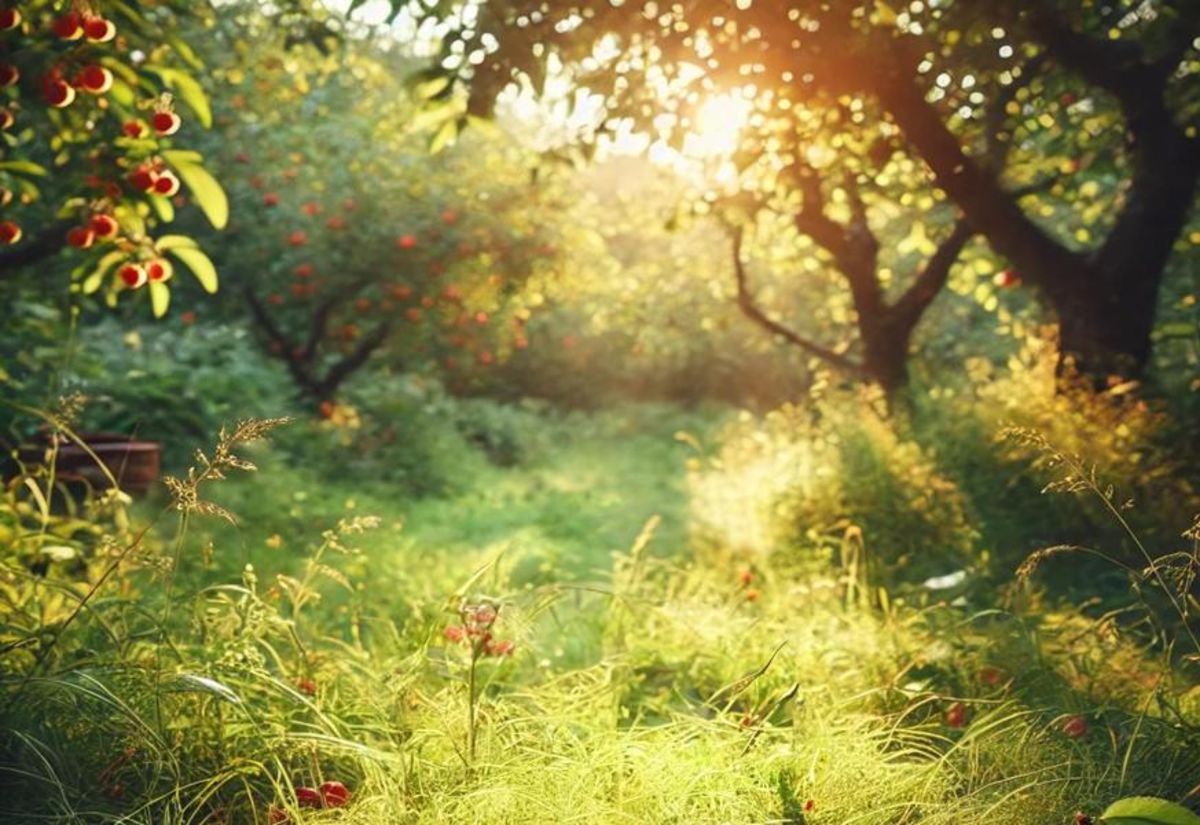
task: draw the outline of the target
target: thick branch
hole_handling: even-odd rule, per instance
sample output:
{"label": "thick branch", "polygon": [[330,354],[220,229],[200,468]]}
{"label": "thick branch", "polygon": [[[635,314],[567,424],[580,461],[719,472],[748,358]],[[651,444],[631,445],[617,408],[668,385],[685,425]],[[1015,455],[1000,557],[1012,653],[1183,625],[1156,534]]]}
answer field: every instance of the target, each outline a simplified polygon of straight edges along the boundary
{"label": "thick branch", "polygon": [[737,297],[739,308],[749,318],[772,333],[781,336],[790,343],[823,360],[831,365],[855,378],[864,377],[861,365],[830,349],[805,338],[786,326],[770,318],[756,304],[748,284],[748,276],[741,258],[743,231],[740,227],[733,230],[732,256],[737,288]]}
{"label": "thick branch", "polygon": [[934,172],[938,183],[964,212],[970,225],[988,237],[996,251],[1010,259],[1051,295],[1075,285],[1066,283],[1079,276],[1084,260],[1049,236],[1022,211],[1015,198],[1004,190],[996,178],[963,152],[957,138],[947,127],[936,108],[928,100],[907,71],[881,72],[876,89],[881,101]]}
{"label": "thick branch", "polygon": [[966,244],[974,234],[969,224],[960,217],[955,223],[952,232],[938,247],[914,282],[889,310],[889,322],[896,327],[909,331],[916,326],[924,312],[944,287],[951,269]]}
{"label": "thick branch", "polygon": [[364,365],[373,353],[382,346],[390,334],[391,327],[389,322],[384,322],[371,331],[368,335],[362,337],[351,352],[334,364],[320,381],[317,387],[319,397],[323,399],[330,398],[347,378]]}
{"label": "thick branch", "polygon": [[257,324],[275,346],[277,356],[284,362],[295,383],[305,392],[322,401],[323,397],[319,392],[319,384],[306,365],[305,361],[297,357],[293,345],[275,322],[266,308],[249,287],[243,287],[243,293]]}
{"label": "thick branch", "polygon": [[359,293],[366,286],[367,281],[361,279],[351,284],[346,290],[340,290],[329,293],[317,306],[311,320],[308,337],[302,349],[301,356],[305,362],[309,362],[314,358],[319,344],[326,336],[329,320],[334,310]]}

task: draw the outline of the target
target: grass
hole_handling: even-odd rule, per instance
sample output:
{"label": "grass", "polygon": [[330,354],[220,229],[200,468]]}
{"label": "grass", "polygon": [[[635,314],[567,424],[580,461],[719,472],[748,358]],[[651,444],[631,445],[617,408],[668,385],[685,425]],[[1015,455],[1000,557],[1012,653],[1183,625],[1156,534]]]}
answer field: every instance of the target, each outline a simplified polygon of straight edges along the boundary
{"label": "grass", "polygon": [[[394,497],[370,478],[329,478],[297,457],[255,450],[262,471],[213,485],[213,499],[239,514],[239,526],[193,519],[170,587],[148,569],[135,572],[87,611],[72,643],[4,715],[6,821],[251,822],[277,821],[367,823],[1011,823],[1062,823],[1129,793],[1187,799],[1200,779],[1200,701],[1164,655],[1103,617],[1061,605],[1039,590],[1015,589],[1013,599],[943,598],[914,584],[855,591],[858,572],[829,554],[799,566],[786,553],[758,553],[715,537],[710,525],[737,524],[752,490],[719,488],[762,475],[758,457],[739,470],[723,411],[634,406],[591,416],[523,413],[516,461],[463,463],[455,487],[439,497]],[[473,703],[469,650],[442,635],[466,604],[498,604],[495,633],[516,643],[513,655],[478,659]],[[353,804],[333,811],[299,809],[292,789],[332,780],[349,786]],[[375,530],[350,521],[365,514],[381,518]],[[473,719],[478,752],[467,749]]]}

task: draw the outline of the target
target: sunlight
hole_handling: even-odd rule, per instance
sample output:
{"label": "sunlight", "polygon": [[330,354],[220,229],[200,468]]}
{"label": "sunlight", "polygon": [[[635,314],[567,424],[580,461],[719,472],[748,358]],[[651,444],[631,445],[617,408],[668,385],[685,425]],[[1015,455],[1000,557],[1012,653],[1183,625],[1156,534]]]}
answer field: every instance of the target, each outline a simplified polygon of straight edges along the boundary
{"label": "sunlight", "polygon": [[746,125],[752,108],[751,102],[739,96],[727,93],[710,97],[699,109],[685,144],[685,154],[703,157],[729,156],[737,148],[743,129]]}

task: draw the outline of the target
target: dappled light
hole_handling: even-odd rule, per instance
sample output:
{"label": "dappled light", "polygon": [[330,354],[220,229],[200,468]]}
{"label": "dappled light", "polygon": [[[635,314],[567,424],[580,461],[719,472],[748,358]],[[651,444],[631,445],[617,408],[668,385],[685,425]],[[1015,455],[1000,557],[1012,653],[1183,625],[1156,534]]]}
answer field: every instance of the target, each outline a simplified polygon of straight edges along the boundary
{"label": "dappled light", "polygon": [[1200,4],[1189,0],[694,0],[0,0],[0,821],[157,825],[693,824],[890,825],[1200,825]]}

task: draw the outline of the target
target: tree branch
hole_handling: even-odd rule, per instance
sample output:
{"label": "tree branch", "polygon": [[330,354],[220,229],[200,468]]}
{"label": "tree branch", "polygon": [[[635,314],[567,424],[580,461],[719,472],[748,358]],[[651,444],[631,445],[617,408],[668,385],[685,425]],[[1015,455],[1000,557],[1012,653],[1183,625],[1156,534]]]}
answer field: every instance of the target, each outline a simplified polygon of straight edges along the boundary
{"label": "tree branch", "polygon": [[767,316],[755,303],[748,284],[748,276],[741,258],[744,230],[740,227],[732,230],[732,253],[737,289],[738,306],[746,316],[775,335],[779,335],[790,343],[823,360],[831,365],[855,378],[863,378],[863,367],[852,360],[830,349],[801,336],[793,330]]}
{"label": "tree branch", "polygon": [[974,232],[964,218],[960,217],[956,220],[950,235],[942,241],[908,290],[889,309],[889,322],[905,330],[910,330],[915,327],[925,311],[944,287],[951,269]]}
{"label": "tree branch", "polygon": [[352,283],[345,291],[341,290],[331,293],[322,301],[318,305],[312,317],[306,342],[303,346],[301,356],[306,363],[312,360],[320,343],[326,336],[330,316],[335,309],[360,292],[368,284],[364,278]]}
{"label": "tree branch", "polygon": [[341,384],[352,374],[365,364],[370,357],[387,339],[391,331],[391,323],[385,321],[359,340],[354,349],[346,356],[334,364],[318,384],[318,397],[325,399],[331,397]]}
{"label": "tree branch", "polygon": [[248,286],[243,286],[242,292],[250,308],[252,316],[271,342],[275,344],[278,351],[277,355],[285,364],[295,383],[306,393],[322,401],[324,397],[318,392],[319,384],[306,365],[295,353],[293,345],[275,322],[266,308]]}

